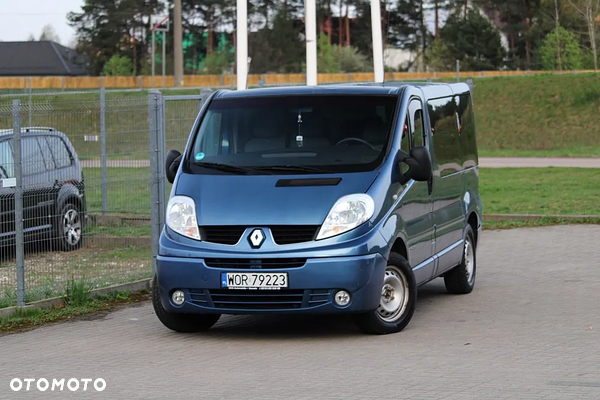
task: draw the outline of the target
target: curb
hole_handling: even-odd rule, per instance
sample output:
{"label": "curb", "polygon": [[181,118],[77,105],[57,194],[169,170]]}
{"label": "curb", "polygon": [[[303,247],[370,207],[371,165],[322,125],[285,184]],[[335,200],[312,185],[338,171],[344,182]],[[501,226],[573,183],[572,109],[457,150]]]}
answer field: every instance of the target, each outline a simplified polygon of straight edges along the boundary
{"label": "curb", "polygon": [[483,220],[508,220],[512,219],[519,220],[532,220],[545,218],[550,219],[583,220],[581,219],[590,220],[600,220],[600,216],[590,215],[554,215],[532,214],[483,214]]}
{"label": "curb", "polygon": [[[19,309],[25,310],[44,309],[50,309],[54,307],[65,305],[65,298],[64,297],[57,297],[33,302],[21,307],[16,306],[0,309],[0,318],[9,316],[15,313]],[[151,288],[151,278],[140,280],[124,284],[115,285],[103,288],[95,289],[91,291],[91,297],[93,298],[101,294],[105,294],[120,291],[124,291],[135,292]]]}

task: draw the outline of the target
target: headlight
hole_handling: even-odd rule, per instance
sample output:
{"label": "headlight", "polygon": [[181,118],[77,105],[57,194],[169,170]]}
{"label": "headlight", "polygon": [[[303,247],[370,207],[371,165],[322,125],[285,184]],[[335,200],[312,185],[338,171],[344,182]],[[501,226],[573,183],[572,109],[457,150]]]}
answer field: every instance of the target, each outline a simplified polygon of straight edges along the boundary
{"label": "headlight", "polygon": [[361,225],[372,217],[374,210],[374,201],[368,194],[353,194],[344,196],[337,200],[328,215],[317,236],[317,240],[328,238],[351,230]]}
{"label": "headlight", "polygon": [[200,240],[200,236],[198,226],[195,203],[193,199],[185,196],[173,196],[168,202],[166,214],[166,223],[168,227],[179,234],[193,239]]}

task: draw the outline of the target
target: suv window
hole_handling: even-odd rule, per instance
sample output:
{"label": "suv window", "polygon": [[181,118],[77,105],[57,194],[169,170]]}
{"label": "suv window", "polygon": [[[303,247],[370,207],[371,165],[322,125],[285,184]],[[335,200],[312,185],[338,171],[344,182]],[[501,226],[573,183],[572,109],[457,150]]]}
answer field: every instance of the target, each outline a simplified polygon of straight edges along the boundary
{"label": "suv window", "polygon": [[3,178],[15,178],[14,171],[14,162],[12,153],[12,149],[10,145],[9,141],[2,141],[0,144],[0,176]]}
{"label": "suv window", "polygon": [[22,144],[22,157],[23,175],[31,175],[47,171],[46,170],[46,166],[42,156],[41,150],[35,137],[29,137],[23,139]]}
{"label": "suv window", "polygon": [[456,115],[457,105],[453,97],[429,100],[428,105],[431,122],[433,137],[433,143],[434,151],[437,163],[440,169],[440,173],[442,177],[459,171],[462,169],[461,153],[459,136],[459,132]]}
{"label": "suv window", "polygon": [[37,140],[40,147],[42,156],[47,170],[53,170],[56,168],[55,165],[50,148],[45,138],[43,137],[37,137]]}
{"label": "suv window", "polygon": [[47,141],[56,164],[56,168],[61,168],[70,166],[72,164],[72,160],[71,155],[64,142],[60,137],[46,137]]}

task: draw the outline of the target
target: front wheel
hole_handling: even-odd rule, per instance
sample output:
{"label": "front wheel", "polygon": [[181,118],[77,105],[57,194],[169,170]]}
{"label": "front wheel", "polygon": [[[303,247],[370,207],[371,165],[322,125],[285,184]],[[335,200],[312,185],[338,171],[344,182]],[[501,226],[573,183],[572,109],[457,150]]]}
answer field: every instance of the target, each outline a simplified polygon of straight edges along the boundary
{"label": "front wheel", "polygon": [[166,311],[161,302],[156,276],[153,281],[152,292],[152,304],[158,318],[164,326],[174,331],[187,333],[205,331],[211,328],[220,318],[220,314],[191,314],[175,313]]}
{"label": "front wheel", "polygon": [[371,334],[384,334],[400,332],[407,326],[413,316],[416,304],[417,291],[415,278],[411,267],[406,259],[399,254],[395,253],[391,253],[386,270],[382,287],[379,307],[375,310],[365,313],[355,315],[354,320],[356,324],[363,332]]}

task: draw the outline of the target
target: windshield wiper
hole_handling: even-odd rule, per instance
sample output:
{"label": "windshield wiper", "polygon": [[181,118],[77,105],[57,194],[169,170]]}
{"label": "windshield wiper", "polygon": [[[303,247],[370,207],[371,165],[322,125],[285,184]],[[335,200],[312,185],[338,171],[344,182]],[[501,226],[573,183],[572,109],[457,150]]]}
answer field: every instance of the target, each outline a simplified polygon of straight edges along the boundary
{"label": "windshield wiper", "polygon": [[298,172],[306,172],[311,173],[309,172],[320,173],[332,173],[330,171],[320,168],[310,166],[298,165],[276,165],[272,166],[261,166],[253,167],[259,170],[270,171],[275,171]]}
{"label": "windshield wiper", "polygon": [[258,171],[257,169],[248,167],[235,166],[233,165],[220,163],[202,162],[194,162],[195,165],[211,169],[213,169],[225,172],[247,174],[257,172],[262,172],[263,174],[266,172]]}

